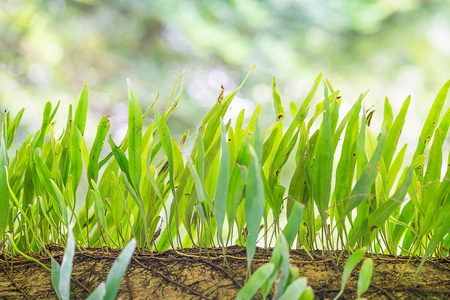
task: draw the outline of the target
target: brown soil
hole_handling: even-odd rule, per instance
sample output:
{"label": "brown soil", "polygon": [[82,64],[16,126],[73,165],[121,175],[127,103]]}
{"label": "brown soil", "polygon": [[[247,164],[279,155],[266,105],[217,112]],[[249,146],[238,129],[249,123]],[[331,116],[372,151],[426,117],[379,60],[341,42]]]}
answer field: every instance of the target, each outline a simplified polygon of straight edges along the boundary
{"label": "brown soil", "polygon": [[[117,299],[233,299],[244,283],[247,264],[245,248],[235,246],[227,249],[227,261],[230,269],[223,264],[222,249],[201,249],[195,248],[152,253],[144,251],[136,252],[123,278]],[[410,282],[420,262],[419,258],[413,259],[408,263],[408,258],[379,255],[373,257],[375,265],[374,275],[369,289],[363,296],[369,299],[450,299],[450,259],[429,260],[425,264],[420,277],[414,282]],[[0,254],[0,299],[58,299],[51,283],[50,273],[38,264],[18,256],[13,258],[8,255]],[[320,251],[313,252],[313,261],[306,252],[299,250],[291,250],[291,264],[298,266],[301,276],[307,277],[309,285],[313,288],[317,299],[334,299],[340,288],[342,271],[345,259],[335,266],[327,253]],[[120,250],[88,249],[90,251],[77,252],[74,261],[71,288],[71,299],[85,299],[106,276]],[[359,270],[359,265],[348,280],[342,299],[356,299],[356,287]],[[272,249],[258,249],[252,267],[253,271],[270,260]],[[49,250],[58,262],[62,261],[63,249],[56,246],[49,246]],[[49,258],[32,254],[50,268],[51,263]],[[255,298],[262,298],[257,294]]]}

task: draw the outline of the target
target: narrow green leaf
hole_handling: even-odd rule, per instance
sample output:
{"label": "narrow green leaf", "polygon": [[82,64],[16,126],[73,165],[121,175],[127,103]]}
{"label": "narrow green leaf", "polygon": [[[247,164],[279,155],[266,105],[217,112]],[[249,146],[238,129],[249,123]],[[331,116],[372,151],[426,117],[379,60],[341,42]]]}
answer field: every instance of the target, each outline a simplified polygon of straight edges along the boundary
{"label": "narrow green leaf", "polygon": [[[207,114],[203,120],[201,124],[202,128],[206,125],[204,137],[204,141],[205,149],[209,148],[220,124],[220,118],[223,118],[229,107],[231,103],[237,94],[252,71],[254,70],[255,66],[253,66],[250,70],[240,86],[233,91],[224,98],[222,93],[217,100],[215,105]],[[195,151],[195,145],[193,151]]]}
{"label": "narrow green leaf", "polygon": [[248,271],[250,271],[251,263],[255,252],[257,239],[264,210],[264,189],[262,181],[258,156],[252,145],[248,145],[252,157],[248,171],[245,200],[245,218],[248,231],[247,242],[247,257]]}
{"label": "narrow green leaf", "polygon": [[[172,93],[162,116],[162,120],[163,122],[167,122],[167,121],[175,109],[177,105],[181,98],[184,88],[184,82],[183,80],[184,72],[183,72],[178,79],[172,91]],[[176,96],[175,97],[175,93],[177,89],[180,82],[181,82],[181,85]]]}
{"label": "narrow green leaf", "polygon": [[43,115],[43,119],[40,131],[39,130],[39,135],[36,141],[35,146],[35,147],[39,147],[42,148],[43,146],[44,140],[48,126],[50,125],[51,120],[50,116],[52,107],[51,102],[47,102],[45,106]]}
{"label": "narrow green leaf", "polygon": [[289,217],[288,216],[288,221],[286,226],[283,231],[283,234],[286,238],[288,244],[292,244],[293,241],[299,230],[299,227],[302,221],[303,215],[303,213],[305,206],[297,202],[295,202],[292,208],[292,211]]}
{"label": "narrow green leaf", "polygon": [[423,200],[421,203],[425,211],[427,211],[431,204],[432,206],[432,210],[435,210],[436,204],[440,204],[438,202],[434,203],[433,199],[436,199],[436,194],[439,187],[438,183],[441,175],[442,163],[442,146],[443,142],[441,138],[441,133],[439,128],[437,128],[434,135],[433,142],[431,146],[425,175],[423,180],[423,184],[425,185],[422,189],[422,194]]}
{"label": "narrow green leaf", "polygon": [[203,226],[204,228],[206,225],[206,218],[204,208],[204,204],[200,203],[200,204],[195,205],[195,209],[198,213]]}
{"label": "narrow green leaf", "polygon": [[[9,200],[9,192],[7,186],[8,159],[7,152],[7,146],[6,142],[7,138],[6,133],[6,125],[7,124],[3,123],[2,130],[2,135],[0,139],[0,233],[3,234],[6,230],[8,220]],[[1,235],[0,239],[3,240],[3,238]]]}
{"label": "narrow green leaf", "polygon": [[69,229],[67,245],[64,254],[59,274],[59,280],[58,287],[62,300],[70,300],[70,284],[73,264],[73,260],[75,253],[75,240],[73,234],[72,229]]}
{"label": "narrow green leaf", "polygon": [[279,299],[279,297],[283,295],[285,289],[288,281],[290,272],[289,271],[290,267],[289,262],[290,264],[289,255],[289,245],[283,233],[278,236],[275,247],[277,250],[278,255],[272,257],[270,262],[275,263],[276,270],[276,274],[271,274],[276,276],[270,278],[270,281],[277,279],[278,275],[278,271],[281,271],[281,277],[277,281],[275,286],[276,294],[274,295],[274,299]]}
{"label": "narrow green leaf", "polygon": [[245,82],[256,67],[256,65],[253,65],[248,72],[246,76],[240,86],[235,89],[234,91],[227,95],[228,96],[223,97],[223,94],[218,98],[216,103],[212,109],[208,112],[202,121],[201,126],[204,127],[210,120],[213,115],[217,113],[217,111],[222,109],[223,105],[224,102],[228,104],[229,106],[229,104],[242,87]]}
{"label": "narrow green leaf", "polygon": [[[63,183],[66,184],[67,182],[70,170],[71,157],[71,150],[69,149],[69,145],[71,140],[71,136],[73,133],[73,129],[72,131],[73,126],[72,111],[72,105],[69,105],[69,109],[68,118],[66,123],[66,127],[64,132],[64,136],[62,137],[61,142],[63,149],[61,156],[62,168],[61,173]],[[72,192],[73,194],[73,189]]]}
{"label": "narrow green leaf", "polygon": [[62,193],[59,188],[56,184],[51,178],[50,181],[50,182],[53,188],[53,193],[56,198],[58,204],[57,207],[59,208],[62,218],[62,220],[64,224],[66,227],[67,228],[69,227],[69,223],[67,209],[63,194],[62,196]]}
{"label": "narrow green leaf", "polygon": [[[445,114],[441,124],[435,131],[433,142],[431,146],[425,175],[423,180],[422,195],[420,203],[423,210],[422,216],[424,220],[420,229],[420,235],[423,237],[436,227],[436,222],[439,212],[438,208],[443,202],[446,195],[450,189],[450,184],[445,178],[443,182],[438,182],[440,181],[442,165],[442,146],[449,126],[447,125],[449,114]],[[442,128],[445,132],[440,132]],[[450,172],[447,171],[446,177]],[[450,170],[450,166],[446,169]]]}
{"label": "narrow green leaf", "polygon": [[421,262],[414,276],[415,277],[420,274],[422,268],[424,264],[428,258],[433,252],[435,250],[439,243],[441,243],[445,236],[450,233],[450,194],[448,194],[443,204],[439,209],[440,213],[439,214],[436,222],[434,234],[430,240],[427,246]]}
{"label": "narrow green leaf", "polygon": [[175,142],[173,138],[171,138],[171,142],[173,157],[173,177],[175,188],[179,185],[180,178],[182,175],[184,171],[184,160],[179,145]]}
{"label": "narrow green leaf", "polygon": [[150,168],[150,157],[151,151],[149,151],[147,157],[147,161],[146,165],[147,171],[147,175],[153,188],[155,192],[158,197],[158,199],[162,200],[160,190],[156,183]]}
{"label": "narrow green leaf", "polygon": [[135,249],[136,245],[136,240],[132,239],[122,251],[113,264],[108,274],[106,281],[106,294],[103,299],[108,300],[114,300],[116,296],[123,276],[129,264]]}
{"label": "narrow green leaf", "polygon": [[284,159],[286,152],[286,148],[292,137],[297,127],[305,120],[307,113],[309,105],[317,89],[321,79],[323,73],[320,73],[316,78],[314,82],[313,86],[304,100],[300,108],[297,112],[292,122],[289,126],[280,143],[277,150],[272,162],[269,173],[268,181],[271,188],[278,184],[279,178],[279,171],[282,166],[282,162]]}
{"label": "narrow green leaf", "polygon": [[81,93],[74,117],[74,127],[75,125],[83,136],[84,134],[85,127],[86,123],[88,106],[89,91],[87,83],[86,83]]}
{"label": "narrow green leaf", "polygon": [[300,130],[297,130],[294,134],[292,138],[286,146],[285,149],[284,155],[283,155],[281,160],[280,167],[277,171],[278,171],[278,176],[279,176],[283,166],[285,165],[297,142],[299,136]]}
{"label": "narrow green leaf", "polygon": [[90,183],[93,190],[92,189],[92,194],[93,196],[96,209],[96,214],[98,218],[100,224],[104,232],[106,233],[108,229],[105,217],[105,211],[101,194],[99,190],[97,185],[93,179],[92,178]]}
{"label": "narrow green leaf", "polygon": [[81,135],[82,135],[77,126],[73,126],[72,129],[70,146],[69,151],[70,173],[73,179],[73,191],[74,197],[76,194],[76,190],[80,181],[82,175],[83,167],[80,140]]}
{"label": "narrow green leaf", "polygon": [[7,144],[6,148],[9,149],[14,141],[15,135],[20,123],[25,109],[23,107],[18,113],[13,120],[9,125],[7,129],[7,135],[6,133],[7,139]]}
{"label": "narrow green leaf", "polygon": [[230,157],[226,139],[226,128],[222,118],[220,123],[221,127],[221,152],[220,163],[217,182],[216,189],[214,197],[214,205],[215,217],[218,233],[219,238],[221,242],[223,241],[222,234],[223,225],[225,217],[227,206],[228,189],[230,173]]}
{"label": "narrow green leaf", "polygon": [[255,111],[254,116],[255,114],[255,122],[254,135],[254,139],[253,146],[256,154],[257,162],[260,169],[262,166],[261,162],[263,153],[261,136],[259,118],[259,112]]}
{"label": "narrow green leaf", "polygon": [[140,104],[137,96],[133,88],[129,79],[127,78],[129,107],[128,116],[128,148],[129,164],[131,181],[134,187],[137,194],[140,194],[139,189],[141,173],[142,135],[142,112]]}
{"label": "narrow green leaf", "polygon": [[307,286],[304,292],[299,299],[300,300],[312,300],[316,297],[315,296],[313,289],[309,286]]}
{"label": "narrow green leaf", "polygon": [[292,116],[295,116],[298,110],[297,106],[296,105],[292,100],[290,103],[290,111]]}
{"label": "narrow green leaf", "polygon": [[[123,214],[125,213],[129,221],[130,219],[131,221],[131,214],[127,208],[127,204],[121,188],[118,180],[116,175],[112,170],[111,172],[111,176],[113,180],[113,184],[117,192],[120,197],[112,197],[112,202],[111,203],[112,209],[112,213],[114,221],[118,230],[123,228],[122,224],[120,223],[122,219]],[[122,201],[121,203],[118,201]]]}
{"label": "narrow green leaf", "polygon": [[394,184],[396,178],[400,170],[403,163],[407,147],[406,143],[401,149],[392,163],[389,168],[386,179],[386,193],[389,194]]}
{"label": "narrow green leaf", "polygon": [[26,254],[19,250],[19,249],[14,241],[14,239],[11,233],[7,232],[6,235],[10,244],[15,251],[24,257],[28,260],[33,261],[42,266],[42,267],[50,272],[51,272],[51,269],[50,269],[44,264],[37,259],[34,258]]}
{"label": "narrow green leaf", "polygon": [[106,286],[104,282],[101,282],[89,296],[86,300],[103,300],[106,294]]}
{"label": "narrow green leaf", "polygon": [[273,263],[267,263],[262,266],[256,270],[254,274],[251,276],[249,280],[239,292],[235,299],[238,300],[248,300],[252,299],[255,294],[261,287],[267,279],[273,272],[275,267]]}
{"label": "narrow green leaf", "polygon": [[54,208],[59,208],[59,212],[66,227],[68,227],[68,218],[66,205],[62,194],[58,187],[54,181],[56,179],[52,175],[50,171],[44,161],[42,156],[42,152],[40,148],[35,148],[33,156],[35,167],[38,177],[40,181],[47,191],[51,197],[53,204]]}
{"label": "narrow green leaf", "polygon": [[[450,80],[448,80],[441,89],[438,94],[430,110],[419,138],[418,144],[413,157],[413,160],[425,152],[425,148],[431,138],[432,134],[438,123],[439,117],[446,99],[450,85]],[[423,165],[416,167],[416,171],[420,181],[422,179],[423,169]]]}
{"label": "narrow green leaf", "polygon": [[351,244],[358,239],[364,235],[377,228],[381,228],[393,213],[402,203],[412,183],[414,170],[412,166],[408,168],[407,174],[401,185],[397,190],[390,200],[385,202],[369,215],[368,218],[363,221],[360,227],[357,232],[353,237],[350,243]]}
{"label": "narrow green leaf", "polygon": [[106,135],[109,130],[110,126],[110,122],[108,117],[102,117],[97,129],[97,133],[92,147],[91,149],[89,163],[87,170],[88,182],[90,182],[92,178],[93,182],[97,182],[99,169],[99,159],[103,146]]}
{"label": "narrow green leaf", "polygon": [[273,149],[275,142],[277,139],[279,135],[278,132],[278,128],[274,128],[271,132],[269,138],[264,142],[263,147],[262,165],[264,165]]}
{"label": "narrow green leaf", "polygon": [[190,157],[188,157],[188,162],[187,164],[190,171],[192,175],[196,190],[199,203],[203,205],[206,202],[211,210],[214,208],[213,204],[210,199],[204,188],[203,181],[201,181],[192,161]]}
{"label": "narrow green leaf", "polygon": [[361,109],[361,102],[363,98],[363,94],[361,94],[358,100],[352,109],[353,111],[348,122],[345,134],[340,158],[337,166],[335,178],[335,186],[333,198],[333,202],[336,206],[336,208],[339,213],[336,217],[343,215],[343,207],[346,205],[342,201],[350,195],[356,166],[356,142],[358,137],[359,119],[358,115]]}
{"label": "narrow green leaf", "polygon": [[329,205],[331,190],[332,171],[333,165],[333,142],[331,128],[331,114],[327,86],[325,85],[324,90],[325,98],[323,114],[323,120],[320,129],[319,137],[316,145],[317,153],[315,151],[312,166],[314,200],[316,201],[316,204],[323,221],[325,221],[326,215],[326,210]]}
{"label": "narrow green leaf", "polygon": [[227,204],[227,217],[229,226],[231,229],[234,223],[237,210],[240,203],[243,198],[244,198],[243,193],[245,184],[245,180],[246,176],[242,175],[242,168],[246,168],[241,166],[236,165],[233,170],[229,183],[228,195]]}
{"label": "narrow green leaf", "polygon": [[61,268],[59,264],[52,258],[51,259],[51,276],[52,284],[54,288],[56,293],[57,293],[58,299],[62,299],[61,296],[61,294],[59,290],[60,270]]}
{"label": "narrow green leaf", "polygon": [[174,203],[177,216],[177,221],[178,219],[178,200],[176,194],[175,188],[174,169],[173,152],[170,133],[168,128],[166,124],[164,123],[160,124],[161,127],[160,136],[162,143],[164,151],[167,157],[169,169],[169,182],[173,197],[173,203]]}
{"label": "narrow green leaf", "polygon": [[290,182],[289,187],[287,206],[287,215],[289,216],[292,208],[292,204],[295,202],[305,203],[304,200],[309,197],[309,193],[308,188],[306,182],[306,174],[305,169],[308,164],[309,168],[308,151],[308,134],[305,123],[303,121],[300,128],[300,139],[296,155],[296,162],[297,162],[295,170]]}
{"label": "narrow green leaf", "polygon": [[[391,128],[393,119],[393,113],[392,106],[390,105],[388,97],[385,97],[384,114],[383,125],[381,126],[384,126],[384,130],[388,132]],[[407,97],[410,98],[410,97],[411,96]]]}
{"label": "narrow green leaf", "polygon": [[[386,133],[381,136],[376,147],[375,151],[368,164],[364,169],[361,175],[352,191],[350,198],[347,202],[343,215],[346,215],[350,212],[356,207],[366,198],[369,191],[377,176],[378,172],[378,165],[381,158],[382,152],[386,138]],[[361,126],[365,126],[363,122]]]}
{"label": "narrow green leaf", "polygon": [[116,145],[112,139],[111,133],[108,142],[109,143],[116,162],[117,162],[122,172],[126,175],[128,182],[132,184],[131,177],[129,169],[129,164],[124,152]]}
{"label": "narrow green leaf", "polygon": [[[343,125],[341,121],[340,128],[340,132],[335,132],[336,130],[337,124],[339,120],[339,110],[340,104],[342,97],[338,96],[338,92],[335,92],[330,82],[326,78],[326,83],[329,88],[331,92],[331,100],[329,100],[331,113],[330,115],[331,119],[331,133],[333,137],[333,142],[335,138],[336,139],[339,139],[342,130],[344,126]],[[346,118],[344,117],[343,122]],[[333,154],[334,152],[334,147],[333,149]],[[334,141],[333,144],[334,146]]]}
{"label": "narrow green leaf", "polygon": [[[415,212],[415,207],[413,201],[410,201],[406,203],[406,205],[402,208],[399,218],[398,216],[398,221],[404,223],[404,224],[408,224],[413,220]],[[405,231],[405,228],[401,226],[394,226],[391,231],[392,231],[392,241],[393,245],[397,248],[403,235]],[[415,232],[414,233],[417,235]]]}
{"label": "narrow green leaf", "polygon": [[356,154],[357,159],[356,163],[357,163],[356,175],[358,179],[360,178],[364,168],[366,165],[368,161],[368,159],[365,147],[366,143],[366,127],[367,127],[366,123],[366,119],[365,108],[363,108],[363,111],[360,123],[359,133],[356,142]]}
{"label": "narrow green leaf", "polygon": [[[433,193],[430,193],[430,190],[425,190],[423,194],[423,198],[422,202],[430,202],[423,204],[427,205],[427,209],[424,214],[425,218],[423,225],[420,227],[421,235],[424,236],[431,230],[436,227],[437,222],[440,211],[439,209],[436,209],[436,207],[440,207],[446,201],[446,197],[450,194],[450,163],[448,163],[447,170],[443,180],[440,182],[433,183],[432,185],[438,185],[438,189],[433,189]],[[447,162],[450,162],[450,153],[449,151]],[[431,167],[429,163],[427,169]],[[437,155],[442,155],[441,153]]]}
{"label": "narrow green leaf", "polygon": [[385,146],[383,149],[383,153],[382,155],[387,169],[389,169],[391,162],[395,152],[402,129],[404,124],[407,111],[409,107],[411,97],[409,95],[404,102],[399,113],[394,122],[387,135]]}
{"label": "narrow green leaf", "polygon": [[[422,218],[425,218],[425,212],[423,208],[419,198],[422,193],[421,192],[421,188],[420,181],[419,181],[417,173],[417,168],[413,173],[413,177],[412,184],[409,189],[409,191],[408,191],[411,196],[411,201],[413,202],[416,209],[419,214]],[[405,171],[406,173],[406,168]]]}
{"label": "narrow green leaf", "polygon": [[[312,126],[319,116],[323,113],[325,100],[323,100],[316,105],[315,109],[314,114],[309,121],[307,126],[308,130],[310,130]],[[330,108],[335,98],[337,98],[337,95],[339,91],[335,92],[337,93],[331,93],[331,95],[327,95],[329,99],[330,104]],[[340,98],[339,96],[339,100],[340,102]]]}
{"label": "narrow green leaf", "polygon": [[348,259],[344,266],[344,268],[342,278],[342,282],[340,291],[337,296],[333,299],[335,300],[337,299],[343,294],[346,283],[353,270],[363,257],[367,250],[367,249],[368,248],[364,247],[360,249],[359,249],[352,254]]}
{"label": "narrow green leaf", "polygon": [[[286,189],[284,186],[280,185],[275,186],[273,192],[273,203],[270,203],[270,195],[266,197],[267,193],[266,190],[271,188],[269,186],[268,188],[268,183],[265,177],[263,177],[263,183],[265,188],[265,192],[266,200],[267,204],[271,205],[271,206],[273,213],[274,218],[277,219],[282,209],[283,200]],[[292,204],[289,203],[287,206],[288,206],[287,214],[290,215],[292,210]]]}
{"label": "narrow green leaf", "polygon": [[290,284],[286,289],[280,298],[277,299],[281,300],[286,300],[299,299],[306,289],[307,285],[307,279],[304,277],[297,279]]}
{"label": "narrow green leaf", "polygon": [[[389,222],[403,227],[407,229],[414,234],[417,238],[419,237],[415,230],[409,225],[401,221],[394,218],[395,217],[390,216],[389,218]],[[394,245],[397,246],[398,246],[395,240],[396,239],[392,239],[394,240]],[[404,232],[404,229],[403,230]]]}
{"label": "narrow green leaf", "polygon": [[[365,93],[361,93],[358,99],[349,111],[344,117],[338,127],[334,135],[333,144],[333,153],[335,152],[343,130],[344,130],[345,125],[356,115],[357,117],[361,109],[361,103],[368,91]],[[350,126],[348,124],[347,128]]]}
{"label": "narrow green leaf", "polygon": [[146,243],[149,248],[151,244],[149,239],[148,230],[148,225],[146,213],[143,202],[139,195],[138,195],[127,180],[127,178],[123,173],[121,177],[121,178],[124,185],[125,185],[126,189],[135,202],[138,207],[141,218],[142,221],[143,219],[144,227],[144,233]]}
{"label": "narrow green leaf", "polygon": [[[6,172],[6,185],[9,191],[10,196],[13,201],[15,205],[20,211],[21,215],[24,219],[26,224],[33,224],[32,226],[28,226],[32,234],[36,239],[37,243],[42,247],[46,247],[45,246],[41,239],[39,234],[35,231],[36,227],[31,219],[34,218],[32,215],[28,216],[27,212],[28,206],[24,209],[23,205],[15,195],[15,194],[11,187],[9,178]],[[26,258],[35,261],[40,264],[46,269],[50,271],[51,270],[39,261],[31,258],[19,250],[15,244],[12,236],[7,232],[7,236],[10,241],[12,247],[19,253]],[[29,233],[26,231],[24,232],[27,234]],[[28,162],[28,157],[27,160]]]}
{"label": "narrow green leaf", "polygon": [[284,109],[281,102],[281,98],[276,88],[276,80],[274,76],[273,78],[273,85],[272,94],[273,102],[275,110],[277,116],[277,120],[282,119],[284,118],[285,114]]}
{"label": "narrow green leaf", "polygon": [[286,262],[289,268],[289,246],[284,235],[278,235],[272,254],[271,258],[269,262],[270,263],[274,264],[275,267],[273,271],[261,287],[261,293],[264,299],[266,298],[271,290],[272,286],[276,279],[278,279],[281,268],[286,269]]}
{"label": "narrow green leaf", "polygon": [[[196,141],[197,149],[197,163],[196,165],[199,178],[203,181],[204,179],[203,175],[204,173],[204,168],[205,152],[203,140],[203,134],[204,132],[202,126],[200,126],[198,132]],[[193,155],[191,155],[191,158],[194,159]]]}
{"label": "narrow green leaf", "polygon": [[373,271],[373,259],[366,259],[362,264],[360,271],[360,272],[357,285],[357,292],[359,298],[362,294],[367,291],[370,286],[370,282],[372,277]]}

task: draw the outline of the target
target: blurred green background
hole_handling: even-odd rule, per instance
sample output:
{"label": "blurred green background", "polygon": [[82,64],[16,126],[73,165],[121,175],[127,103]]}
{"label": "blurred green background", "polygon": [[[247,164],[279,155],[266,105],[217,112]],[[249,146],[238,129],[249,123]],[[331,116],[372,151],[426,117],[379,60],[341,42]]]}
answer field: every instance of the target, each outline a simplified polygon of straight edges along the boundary
{"label": "blurred green background", "polygon": [[[215,103],[223,83],[227,92],[237,87],[253,63],[258,65],[231,108],[229,117],[235,116],[242,108],[246,108],[249,116],[257,103],[263,105],[262,119],[268,124],[275,118],[270,97],[272,76],[276,77],[280,94],[287,111],[291,101],[301,102],[319,71],[337,88],[341,90],[343,108],[350,107],[361,92],[371,89],[366,99],[366,108],[375,103],[376,115],[381,116],[384,99],[388,95],[396,114],[407,95],[412,94],[412,102],[407,118],[412,136],[404,133],[405,140],[415,144],[427,112],[440,88],[450,77],[450,6],[448,1],[389,0],[381,1],[341,0],[326,1],[288,0],[190,1],[168,0],[160,1],[120,0],[61,0],[39,1],[0,0],[0,110],[9,109],[15,114],[22,106],[26,108],[22,129],[23,134],[36,131],[40,125],[44,102],[62,100],[57,120],[60,127],[64,127],[69,103],[75,104],[85,81],[90,85],[90,99],[89,126],[96,127],[101,115],[110,115],[115,138],[125,135],[127,114],[127,95],[126,78],[130,78],[142,104],[143,110],[147,108],[156,93],[161,92],[159,107],[163,108],[177,79],[184,70],[185,93],[169,125],[175,136],[180,136],[185,129],[195,130],[205,113]],[[96,135],[93,129],[88,135]]]}

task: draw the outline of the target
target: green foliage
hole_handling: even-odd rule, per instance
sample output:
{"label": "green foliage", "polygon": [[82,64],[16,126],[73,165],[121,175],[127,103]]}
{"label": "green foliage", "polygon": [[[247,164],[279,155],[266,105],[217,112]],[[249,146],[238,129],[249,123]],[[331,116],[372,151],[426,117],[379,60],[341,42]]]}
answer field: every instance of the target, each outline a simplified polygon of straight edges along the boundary
{"label": "green foliage", "polygon": [[369,287],[373,272],[373,266],[374,264],[372,259],[365,259],[361,266],[360,273],[358,278],[357,289],[358,299],[362,299],[361,296]]}
{"label": "green foliage", "polygon": [[[339,292],[335,297],[334,300],[338,299],[342,294],[343,294],[346,283],[353,270],[363,257],[367,250],[368,249],[364,247],[359,249],[352,254],[350,256],[347,260],[344,266],[344,271],[343,269],[341,288]],[[359,289],[358,291],[358,296],[359,294]],[[370,284],[370,279],[369,282]]]}
{"label": "green foliage", "polygon": [[[289,243],[292,238],[291,232],[297,232],[301,221],[303,208],[301,204],[295,204],[293,212],[299,213],[298,217],[299,221],[291,216],[284,232],[278,236],[270,261],[257,269],[237,295],[236,299],[252,299],[255,293],[260,290],[264,300],[267,297],[273,284],[277,279],[273,299],[313,299],[314,295],[307,287],[307,282],[306,278],[299,278],[299,269],[289,265]],[[281,271],[281,277],[279,275]]]}
{"label": "green foliage", "polygon": [[[136,247],[136,243],[133,238],[125,247],[114,262],[108,274],[106,281],[99,284],[87,299],[94,300],[112,300],[116,297],[120,284],[122,278],[127,268]],[[75,251],[75,241],[73,233],[71,229],[69,229],[67,246],[64,253],[64,254],[61,266],[52,258],[51,262],[52,266],[51,275],[53,285],[59,299],[64,300],[70,300],[70,286],[73,262]]]}
{"label": "green foliage", "polygon": [[70,285],[73,263],[75,252],[75,241],[72,233],[69,229],[68,242],[66,247],[61,265],[60,265],[52,258],[51,262],[52,264],[52,283],[59,299],[66,300],[70,300]]}
{"label": "green foliage", "polygon": [[[247,246],[248,270],[260,238],[266,247],[278,240],[273,259],[274,269],[289,274],[289,264],[285,257],[288,247],[312,249],[350,249],[366,247],[371,253],[380,253],[420,255],[425,257],[448,255],[450,180],[450,166],[442,179],[443,147],[450,125],[450,109],[441,117],[450,84],[450,80],[444,85],[433,104],[411,162],[406,159],[406,144],[396,151],[410,101],[408,96],[397,117],[386,98],[381,133],[373,132],[370,123],[372,112],[367,115],[363,108],[364,92],[345,115],[340,110],[341,99],[328,80],[324,81],[324,95],[313,110],[310,105],[323,78],[320,73],[301,103],[290,102],[291,123],[285,125],[286,113],[274,79],[272,92],[275,114],[274,123],[264,130],[260,129],[260,106],[256,108],[246,126],[242,110],[233,126],[224,116],[243,84],[227,95],[221,95],[213,107],[200,122],[199,130],[192,137],[187,130],[179,141],[171,135],[167,123],[180,100],[183,91],[182,76],[177,83],[162,114],[154,103],[143,113],[136,94],[129,82],[128,132],[121,141],[114,141],[110,133],[107,147],[103,147],[111,125],[107,117],[101,117],[93,145],[86,145],[85,137],[89,91],[87,85],[83,89],[74,116],[70,106],[66,128],[58,135],[53,120],[59,106],[54,109],[49,101],[45,106],[41,128],[22,143],[13,154],[11,147],[24,110],[12,119],[10,112],[5,113],[0,142],[0,227],[3,234],[8,233],[10,244],[9,250],[15,253],[45,251],[45,245],[52,242],[67,244],[68,228],[72,226],[76,243],[82,247],[95,246],[122,247],[134,237],[138,247],[160,251],[172,247],[203,247],[219,245],[224,248],[235,243]],[[288,188],[279,180],[286,164],[293,167]],[[285,290],[290,278],[283,275],[277,283],[277,291]],[[264,295],[276,278],[269,275],[268,284],[260,286]],[[185,149],[185,140],[195,140],[191,149]],[[287,219],[289,224],[283,229],[281,224]],[[315,112],[308,120],[310,110]]]}
{"label": "green foliage", "polygon": [[237,295],[236,299],[244,300],[248,299],[252,299],[253,295],[257,292],[268,278],[273,272],[275,268],[274,264],[268,263],[258,268],[258,269],[247,282]]}

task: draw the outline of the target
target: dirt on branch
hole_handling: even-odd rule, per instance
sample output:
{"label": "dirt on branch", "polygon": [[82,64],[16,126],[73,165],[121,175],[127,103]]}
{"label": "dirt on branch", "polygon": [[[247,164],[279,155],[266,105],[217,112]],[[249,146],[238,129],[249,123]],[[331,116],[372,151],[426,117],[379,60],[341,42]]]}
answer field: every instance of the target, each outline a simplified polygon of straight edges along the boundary
{"label": "dirt on branch", "polygon": [[[245,281],[247,264],[245,248],[235,246],[227,248],[226,265],[220,248],[208,249],[191,248],[153,253],[145,251],[136,251],[122,280],[117,299],[234,299]],[[415,282],[410,282],[420,262],[420,258],[397,257],[385,255],[373,256],[369,254],[365,256],[374,259],[374,273],[369,290],[363,296],[369,299],[450,299],[450,262],[448,258],[427,260],[420,276]],[[57,299],[51,281],[51,274],[37,263],[18,256],[13,257],[0,253],[0,299]],[[345,258],[335,265],[328,254],[321,251],[310,252],[313,259],[303,250],[291,250],[291,264],[299,268],[301,276],[307,278],[316,295],[316,299],[333,299],[340,289]],[[86,299],[102,280],[104,282],[111,266],[121,250],[91,248],[81,252],[77,251],[74,260],[71,285],[71,299]],[[350,276],[342,299],[357,299],[356,289],[360,264]],[[253,271],[270,260],[272,249],[264,249],[258,248],[252,266]],[[48,250],[60,264],[65,250],[57,246],[49,246]],[[50,258],[32,253],[32,256],[51,268]],[[255,298],[260,299],[261,295],[256,293]]]}

